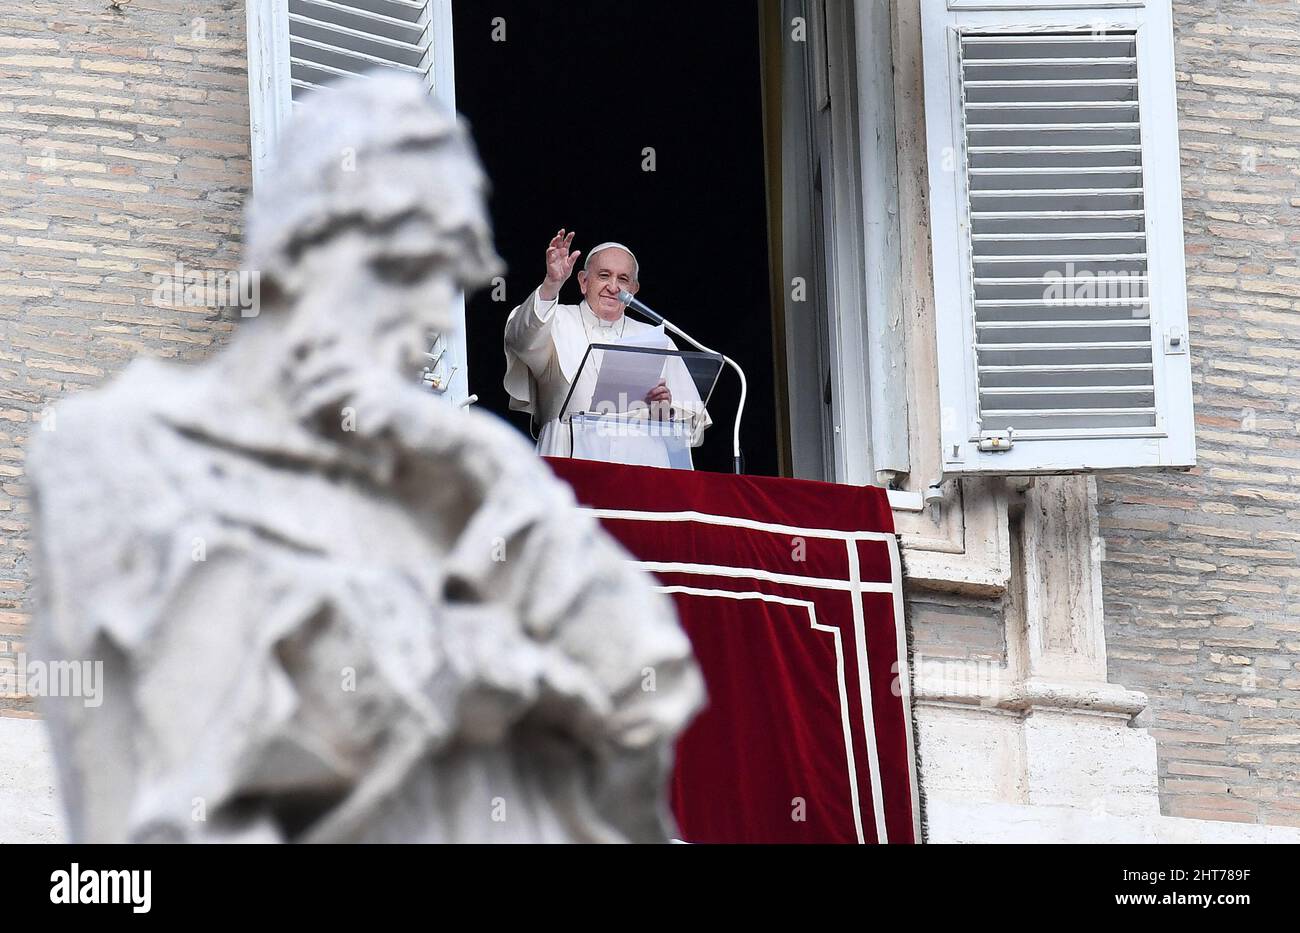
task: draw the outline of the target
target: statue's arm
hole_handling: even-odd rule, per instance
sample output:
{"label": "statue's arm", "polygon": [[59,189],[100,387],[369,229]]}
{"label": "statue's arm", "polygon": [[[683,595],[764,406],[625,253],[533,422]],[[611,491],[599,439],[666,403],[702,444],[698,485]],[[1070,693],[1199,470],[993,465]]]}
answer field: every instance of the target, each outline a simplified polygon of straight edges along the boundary
{"label": "statue's arm", "polygon": [[511,606],[525,635],[546,648],[556,661],[546,671],[541,708],[550,711],[559,727],[588,749],[597,763],[591,801],[603,817],[627,839],[663,842],[672,829],[663,794],[670,776],[675,742],[703,703],[703,682],[670,598],[656,590],[653,578],[633,565],[630,558],[589,513],[577,509],[570,487],[558,480],[513,435],[478,451],[479,467],[495,479],[452,552],[446,565],[460,592]]}

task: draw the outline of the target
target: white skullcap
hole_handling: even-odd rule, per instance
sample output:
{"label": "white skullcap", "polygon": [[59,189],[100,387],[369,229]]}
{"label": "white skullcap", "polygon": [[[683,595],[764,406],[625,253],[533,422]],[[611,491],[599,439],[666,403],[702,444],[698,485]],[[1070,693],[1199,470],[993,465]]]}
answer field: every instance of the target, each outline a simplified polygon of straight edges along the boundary
{"label": "white skullcap", "polygon": [[626,246],[620,243],[612,241],[608,241],[600,244],[590,250],[587,255],[584,265],[584,271],[589,270],[589,265],[593,257],[598,253],[609,248],[617,248],[624,251],[633,259],[634,267],[634,280],[639,281],[639,263],[634,253]]}

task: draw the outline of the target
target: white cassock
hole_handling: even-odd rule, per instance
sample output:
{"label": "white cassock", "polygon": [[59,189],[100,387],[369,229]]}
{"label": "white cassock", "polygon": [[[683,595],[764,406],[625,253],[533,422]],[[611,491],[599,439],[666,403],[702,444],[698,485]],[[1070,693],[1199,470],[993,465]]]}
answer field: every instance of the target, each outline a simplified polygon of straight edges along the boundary
{"label": "white cassock", "polygon": [[[578,305],[560,305],[557,300],[543,301],[536,290],[510,314],[505,327],[505,352],[507,364],[504,386],[510,396],[510,410],[529,412],[541,427],[536,449],[543,456],[570,457],[574,452],[570,425],[560,422],[561,411],[590,343],[637,343],[676,349],[676,345],[664,333],[663,328],[632,320],[626,314],[613,323],[600,319],[584,300]],[[665,382],[672,395],[674,412],[685,413],[690,428],[689,446],[699,446],[711,421],[687,368],[678,360],[671,360],[665,372]],[[620,452],[606,456],[578,453],[593,459],[606,459],[656,466],[670,466],[663,440],[654,437],[622,440]],[[594,371],[590,364],[584,371],[584,383],[575,390],[569,411],[581,410],[595,386]]]}

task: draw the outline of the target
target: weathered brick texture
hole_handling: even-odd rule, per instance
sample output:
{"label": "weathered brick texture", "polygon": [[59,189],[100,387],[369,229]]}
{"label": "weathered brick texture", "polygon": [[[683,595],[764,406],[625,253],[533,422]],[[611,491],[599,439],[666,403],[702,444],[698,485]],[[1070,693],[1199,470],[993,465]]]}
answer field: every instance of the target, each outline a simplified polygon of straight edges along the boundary
{"label": "weathered brick texture", "polygon": [[[197,306],[154,306],[155,274],[171,275],[175,262],[197,272],[236,269],[239,260],[242,203],[250,181],[244,7],[239,0],[186,3],[179,0],[134,0],[116,11],[106,1],[8,0],[0,7],[0,654],[22,651],[28,613],[30,539],[22,468],[25,445],[53,400],[110,376],[139,354],[186,360],[201,357],[226,338],[233,326],[232,312]],[[0,716],[30,713],[30,699],[0,696]]]}
{"label": "weathered brick texture", "polygon": [[1300,826],[1300,556],[1300,57],[1300,5],[1290,0],[1176,0],[1174,6],[1188,286],[1199,466],[1188,474],[1116,476],[1100,479],[1100,524],[1105,537],[1104,592],[1110,679],[1147,692],[1153,703],[1138,721],[1158,738],[1162,809],[1170,815]]}

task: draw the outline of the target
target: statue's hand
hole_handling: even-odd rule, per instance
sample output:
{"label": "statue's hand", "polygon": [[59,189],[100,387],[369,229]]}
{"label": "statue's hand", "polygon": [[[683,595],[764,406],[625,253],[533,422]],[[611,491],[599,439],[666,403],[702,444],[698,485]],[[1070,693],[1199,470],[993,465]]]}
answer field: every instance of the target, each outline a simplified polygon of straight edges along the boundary
{"label": "statue's hand", "polygon": [[362,439],[371,440],[387,434],[405,439],[410,435],[420,435],[431,407],[439,404],[427,391],[412,383],[386,373],[377,373],[358,383],[345,401],[348,418],[344,426],[345,430],[353,432]]}

